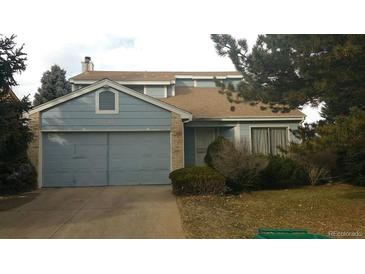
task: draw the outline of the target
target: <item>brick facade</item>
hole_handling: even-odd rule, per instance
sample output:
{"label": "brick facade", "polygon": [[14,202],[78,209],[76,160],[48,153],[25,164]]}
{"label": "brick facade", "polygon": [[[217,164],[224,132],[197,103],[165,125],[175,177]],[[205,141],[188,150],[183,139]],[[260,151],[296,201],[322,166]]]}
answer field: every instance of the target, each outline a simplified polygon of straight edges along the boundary
{"label": "brick facade", "polygon": [[31,143],[29,145],[27,153],[30,160],[33,165],[37,171],[37,173],[39,172],[38,167],[39,167],[38,162],[39,164],[39,145],[40,135],[39,137],[40,131],[39,132],[40,123],[40,113],[38,112],[29,116],[29,127],[33,134],[33,139]]}
{"label": "brick facade", "polygon": [[172,171],[184,167],[184,150],[183,129],[183,124],[180,115],[177,114],[172,112],[171,115],[171,151],[172,157],[171,161],[172,166],[171,167]]}

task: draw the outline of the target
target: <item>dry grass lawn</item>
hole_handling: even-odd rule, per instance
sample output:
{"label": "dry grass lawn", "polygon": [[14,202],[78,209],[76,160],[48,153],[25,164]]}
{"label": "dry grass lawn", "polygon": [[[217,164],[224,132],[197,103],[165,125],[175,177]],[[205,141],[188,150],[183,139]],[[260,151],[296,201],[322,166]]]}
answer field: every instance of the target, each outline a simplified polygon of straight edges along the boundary
{"label": "dry grass lawn", "polygon": [[329,231],[344,232],[355,232],[360,233],[361,237],[341,236],[336,238],[365,238],[365,188],[341,184],[287,190],[265,191],[260,191],[242,194],[238,196],[200,196],[178,197],[178,203],[183,222],[183,227],[188,238],[252,238],[260,227],[271,228],[307,228],[310,232],[328,235]]}

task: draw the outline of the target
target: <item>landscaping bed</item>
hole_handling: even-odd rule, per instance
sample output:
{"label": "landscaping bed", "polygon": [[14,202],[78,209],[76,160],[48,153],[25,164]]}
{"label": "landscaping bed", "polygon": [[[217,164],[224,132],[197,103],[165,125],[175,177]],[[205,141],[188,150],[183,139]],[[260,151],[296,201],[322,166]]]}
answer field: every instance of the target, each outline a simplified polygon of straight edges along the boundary
{"label": "landscaping bed", "polygon": [[258,191],[238,195],[220,196],[213,195],[199,196],[187,196],[177,197],[178,204],[187,238],[253,238],[259,227],[280,228],[304,228],[313,233],[320,233],[328,236],[330,232],[342,233],[356,233],[361,236],[330,236],[334,238],[365,238],[365,188],[342,184],[337,184],[286,190]]}

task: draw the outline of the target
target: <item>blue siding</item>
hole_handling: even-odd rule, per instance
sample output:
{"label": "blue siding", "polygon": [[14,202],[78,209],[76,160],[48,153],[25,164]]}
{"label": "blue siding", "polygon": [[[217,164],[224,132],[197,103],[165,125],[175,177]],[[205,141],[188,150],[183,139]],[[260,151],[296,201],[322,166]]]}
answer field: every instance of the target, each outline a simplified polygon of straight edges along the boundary
{"label": "blue siding", "polygon": [[178,87],[193,87],[194,85],[194,83],[192,79],[176,79],[175,84]]}
{"label": "blue siding", "polygon": [[237,85],[242,81],[238,79],[227,79],[223,82],[227,85],[227,84],[231,84],[235,87],[239,86]]}
{"label": "blue siding", "polygon": [[234,142],[234,128],[218,128],[217,136],[221,136],[233,142]]}
{"label": "blue siding", "polygon": [[198,79],[200,80],[196,80],[196,87],[202,87],[215,88],[216,86],[216,85],[213,79]]}
{"label": "blue siding", "polygon": [[184,127],[184,151],[185,165],[186,167],[193,166],[194,166],[195,162],[195,137],[194,128],[190,128],[186,127],[185,129]]}
{"label": "blue siding", "polygon": [[41,129],[46,130],[112,130],[116,129],[121,130],[151,130],[155,129],[170,130],[170,112],[144,101],[121,92],[119,94],[119,114],[96,114],[95,103],[95,91],[94,91],[61,104],[45,111],[41,113]]}
{"label": "blue siding", "polygon": [[123,85],[128,88],[136,91],[143,94],[144,92],[144,85]]}
{"label": "blue siding", "polygon": [[145,89],[146,95],[148,95],[157,98],[165,98],[166,96],[165,97],[166,86],[146,86]]}

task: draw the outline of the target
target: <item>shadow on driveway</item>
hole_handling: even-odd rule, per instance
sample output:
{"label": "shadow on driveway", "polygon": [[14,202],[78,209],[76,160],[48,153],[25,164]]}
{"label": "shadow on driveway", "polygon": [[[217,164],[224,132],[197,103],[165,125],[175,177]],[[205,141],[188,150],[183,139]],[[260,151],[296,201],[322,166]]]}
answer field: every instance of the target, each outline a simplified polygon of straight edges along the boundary
{"label": "shadow on driveway", "polygon": [[5,211],[19,207],[32,201],[40,194],[39,191],[37,192],[31,192],[20,195],[12,196],[8,196],[0,197],[0,211]]}

